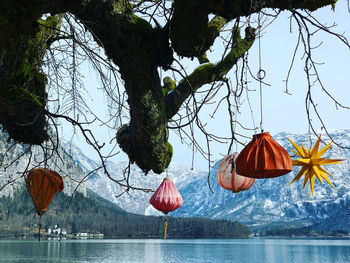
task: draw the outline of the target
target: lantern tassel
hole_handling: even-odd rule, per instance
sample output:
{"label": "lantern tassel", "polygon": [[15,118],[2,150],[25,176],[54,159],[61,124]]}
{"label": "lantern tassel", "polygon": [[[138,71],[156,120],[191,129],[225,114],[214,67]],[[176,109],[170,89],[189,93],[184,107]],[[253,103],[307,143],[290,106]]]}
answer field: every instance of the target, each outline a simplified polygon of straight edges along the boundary
{"label": "lantern tassel", "polygon": [[165,219],[164,224],[164,239],[166,239],[166,238],[167,234],[166,236],[167,226],[167,219]]}
{"label": "lantern tassel", "polygon": [[42,223],[41,216],[40,214],[39,221],[38,228],[39,226],[38,233],[38,240],[40,243],[40,235],[41,233],[40,234],[41,230]]}

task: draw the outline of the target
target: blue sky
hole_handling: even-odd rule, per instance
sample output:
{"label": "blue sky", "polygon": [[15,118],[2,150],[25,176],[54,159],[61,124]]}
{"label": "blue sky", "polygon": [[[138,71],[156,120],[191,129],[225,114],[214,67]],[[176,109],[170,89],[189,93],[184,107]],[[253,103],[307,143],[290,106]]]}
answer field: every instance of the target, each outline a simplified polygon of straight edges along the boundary
{"label": "blue sky", "polygon": [[[308,124],[305,107],[305,99],[307,86],[301,48],[297,54],[288,87],[292,96],[285,93],[285,81],[298,35],[298,28],[294,25],[290,34],[290,25],[287,12],[285,12],[264,31],[261,41],[262,67],[266,73],[265,81],[271,86],[263,86],[263,127],[265,131],[269,131],[272,135],[283,131],[301,133],[308,132]],[[313,56],[316,61],[324,64],[319,66],[319,70],[323,84],[330,93],[341,103],[350,106],[350,86],[349,82],[350,70],[350,49],[335,38],[324,33],[320,33],[314,36],[313,43],[316,47],[322,42],[321,46],[313,51]],[[328,129],[338,129],[349,128],[350,110],[336,109],[335,105],[317,85],[312,90],[314,99],[318,105],[318,109]],[[350,14],[348,10],[346,0],[339,0],[334,13],[329,6],[312,13],[321,21],[330,25],[334,23],[339,24],[333,31],[346,34],[350,39]],[[218,111],[214,119],[209,117],[207,113],[212,113],[213,108],[207,107],[199,114],[211,132],[225,136],[230,136],[230,124],[225,113],[226,106],[224,104]],[[104,98],[93,91],[99,85],[93,72],[86,70],[86,88],[90,94],[87,98],[88,103],[95,104],[94,108],[98,111],[100,116],[106,116],[105,108],[100,106],[106,104]],[[173,162],[191,165],[192,161],[191,147],[181,143],[175,135],[170,133],[170,142],[173,146],[174,152]],[[257,90],[249,92],[249,96],[256,127],[260,121],[259,83],[252,82],[247,85],[250,90]],[[253,127],[251,114],[247,102],[241,109],[241,114],[237,114],[237,119],[246,126]],[[253,73],[258,71],[258,40],[249,51],[249,63]],[[214,143],[211,148],[213,161],[221,158],[227,152],[228,144],[222,144]],[[73,140],[86,154],[96,160],[96,156],[82,138],[77,137]],[[93,129],[98,129],[97,136],[108,143],[116,131],[96,128]],[[198,154],[195,154],[194,167],[204,170],[208,169],[207,161]],[[117,161],[127,161],[125,154],[120,153],[112,160]],[[68,140],[72,131],[64,125],[63,136]],[[222,50],[215,50],[219,53],[208,54],[213,62],[217,61],[216,57]],[[312,117],[315,128],[320,130],[321,126],[314,115]],[[249,137],[255,133],[237,129]],[[204,137],[198,136],[198,140],[205,146]],[[242,147],[238,146],[233,149],[239,152]],[[228,75],[233,78],[233,70]],[[242,141],[248,142],[248,138]]]}
{"label": "blue sky", "polygon": [[[263,32],[263,36],[261,40],[262,66],[266,73],[265,81],[271,86],[263,86],[263,127],[265,131],[269,131],[272,135],[285,131],[295,133],[307,133],[309,128],[306,114],[305,101],[307,90],[306,76],[304,70],[304,63],[302,59],[303,51],[299,49],[290,78],[288,88],[291,95],[285,93],[285,81],[298,36],[298,28],[294,25],[290,34],[289,12],[284,12],[278,19]],[[323,63],[318,67],[323,85],[342,104],[350,106],[350,86],[349,82],[350,66],[350,49],[335,38],[325,33],[318,33],[311,42],[316,46],[323,42],[320,47],[312,51],[316,62]],[[330,98],[317,85],[312,88],[313,98],[318,105],[318,110],[325,124],[328,129],[337,129],[350,128],[350,111],[337,108]],[[322,8],[313,14],[321,21],[331,25],[335,22],[338,26],[334,28],[334,32],[345,33],[350,38],[350,14],[347,8],[347,1],[338,1],[335,12],[329,7]],[[253,82],[248,84],[249,89],[257,91],[249,92],[250,100],[256,127],[260,123],[259,83]],[[223,114],[216,114],[215,120],[208,118],[206,114],[202,114],[213,128],[213,132],[229,134],[229,125],[227,117]],[[174,161],[191,163],[191,153],[189,148],[182,145],[176,144],[176,140],[171,136],[170,141],[175,143]],[[252,72],[258,72],[258,41],[249,51],[249,60]],[[247,126],[252,127],[252,118],[247,103],[242,108],[241,114],[237,115],[238,120]],[[215,144],[211,149],[214,159],[219,159],[222,155],[227,153],[228,145]],[[207,170],[207,163],[201,156],[195,155],[195,167]],[[314,128],[320,131],[321,125],[313,113],[312,116]],[[255,133],[236,129],[248,136]],[[240,151],[243,147],[239,145],[234,150]],[[246,138],[245,142],[250,141]],[[234,73],[230,71],[229,75]]]}

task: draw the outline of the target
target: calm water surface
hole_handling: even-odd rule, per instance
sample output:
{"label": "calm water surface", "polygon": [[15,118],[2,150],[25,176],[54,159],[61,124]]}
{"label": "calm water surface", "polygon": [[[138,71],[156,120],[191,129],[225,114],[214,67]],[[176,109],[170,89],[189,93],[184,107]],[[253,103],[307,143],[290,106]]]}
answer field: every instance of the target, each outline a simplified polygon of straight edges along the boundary
{"label": "calm water surface", "polygon": [[129,262],[163,262],[167,263],[178,262],[200,263],[209,262],[266,263],[298,262],[303,263],[329,263],[350,263],[350,240],[329,240],[319,239],[315,240],[305,239],[265,239],[255,238],[253,239],[226,239],[160,240],[149,239],[133,240],[75,240],[49,241],[45,240],[40,242],[33,240],[0,240],[0,262]]}

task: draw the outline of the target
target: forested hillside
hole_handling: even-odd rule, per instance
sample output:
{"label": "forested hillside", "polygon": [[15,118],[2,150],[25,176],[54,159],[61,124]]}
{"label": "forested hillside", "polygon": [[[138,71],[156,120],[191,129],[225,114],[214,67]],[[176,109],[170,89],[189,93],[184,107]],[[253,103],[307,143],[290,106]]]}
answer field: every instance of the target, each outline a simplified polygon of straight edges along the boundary
{"label": "forested hillside", "polygon": [[[125,212],[117,206],[89,192],[86,198],[82,193],[76,193],[70,204],[70,197],[63,193],[58,193],[47,211],[42,218],[43,229],[58,224],[63,228],[67,229],[68,233],[87,232],[98,232],[103,233],[105,237],[126,238],[158,238],[163,236],[163,217],[147,216],[142,216]],[[39,221],[39,216],[35,215],[35,210],[29,195],[25,189],[20,189],[15,191],[13,196],[4,196],[0,198],[0,236],[18,236],[29,235],[37,233],[36,225]],[[216,220],[197,218],[177,218],[167,217],[168,221],[168,229],[167,234],[169,238],[228,238],[245,237],[250,234],[250,230],[245,226],[238,223],[224,220]]]}

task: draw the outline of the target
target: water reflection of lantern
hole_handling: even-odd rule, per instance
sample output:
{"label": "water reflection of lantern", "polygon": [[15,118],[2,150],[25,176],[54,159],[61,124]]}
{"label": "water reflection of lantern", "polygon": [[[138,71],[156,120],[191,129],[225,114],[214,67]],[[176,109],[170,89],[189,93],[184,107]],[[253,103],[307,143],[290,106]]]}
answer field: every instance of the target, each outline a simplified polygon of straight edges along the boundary
{"label": "water reflection of lantern", "polygon": [[283,175],[292,171],[292,161],[290,156],[286,150],[279,144],[274,140],[268,132],[264,132],[262,133],[253,135],[253,138],[245,148],[241,151],[236,160],[236,169],[237,173],[243,176],[255,178],[270,178],[277,177]]}
{"label": "water reflection of lantern", "polygon": [[[163,212],[165,215],[172,211],[173,211],[179,208],[183,204],[183,200],[175,185],[169,177],[166,177],[159,186],[152,196],[150,200],[151,205],[156,209]],[[164,239],[166,239],[167,221],[165,218],[164,231]]]}
{"label": "water reflection of lantern", "polygon": [[[47,169],[41,168],[38,168],[30,170],[25,180],[26,182],[27,189],[35,206],[37,212],[40,217],[45,213],[50,203],[58,191],[61,192],[64,187],[63,181],[60,175],[56,172]],[[40,231],[41,223],[39,223],[39,242],[40,240]]]}
{"label": "water reflection of lantern", "polygon": [[218,168],[217,175],[217,180],[220,186],[235,193],[249,189],[253,184],[255,180],[254,178],[250,178],[248,177],[242,176],[236,173],[235,168],[235,159],[237,155],[235,154],[230,154],[232,155],[228,155],[220,161]]}

